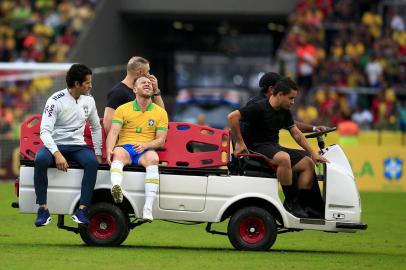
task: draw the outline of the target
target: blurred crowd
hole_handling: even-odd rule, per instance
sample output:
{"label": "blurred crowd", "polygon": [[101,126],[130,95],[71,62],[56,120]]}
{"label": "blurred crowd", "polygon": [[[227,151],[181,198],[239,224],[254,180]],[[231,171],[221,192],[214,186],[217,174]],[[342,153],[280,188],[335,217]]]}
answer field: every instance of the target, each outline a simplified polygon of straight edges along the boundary
{"label": "blurred crowd", "polygon": [[404,101],[406,92],[406,47],[405,14],[398,14],[396,6],[379,6],[381,1],[321,0],[299,0],[289,19],[290,28],[279,50],[278,57],[283,73],[296,79],[303,93],[296,108],[298,119],[313,124],[321,124],[335,126],[344,121],[353,121],[362,129],[406,129],[406,109]]}
{"label": "blurred crowd", "polygon": [[[294,10],[289,16],[289,29],[278,51],[277,57],[282,73],[295,79],[303,91],[295,110],[298,119],[311,124],[336,126],[345,121],[353,121],[362,129],[400,129],[406,132],[406,45],[405,14],[394,5],[384,6],[380,0],[299,0]],[[80,33],[84,27],[93,17],[97,0],[5,0],[0,2],[0,62],[28,63],[33,62],[65,62]],[[36,78],[32,80],[3,80],[1,75],[15,75],[0,71],[0,138],[18,138],[20,122],[31,112],[33,101],[51,88],[53,83],[51,78]]]}
{"label": "blurred crowd", "polygon": [[[72,47],[75,43],[79,34],[83,29],[86,23],[94,17],[94,8],[97,0],[5,0],[0,2],[0,62],[30,63],[35,62],[52,62],[61,63],[65,62]],[[19,138],[18,128],[20,123],[30,110],[34,100],[42,93],[47,92],[52,85],[52,78],[37,78],[33,80],[14,80],[0,79],[0,138]],[[18,75],[14,73],[0,71],[0,75]]]}

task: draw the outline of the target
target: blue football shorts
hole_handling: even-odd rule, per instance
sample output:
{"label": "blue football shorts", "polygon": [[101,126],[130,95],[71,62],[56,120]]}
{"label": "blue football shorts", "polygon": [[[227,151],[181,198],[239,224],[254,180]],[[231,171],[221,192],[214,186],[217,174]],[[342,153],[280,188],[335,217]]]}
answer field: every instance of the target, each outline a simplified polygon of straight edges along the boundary
{"label": "blue football shorts", "polygon": [[124,145],[120,145],[120,147],[122,147],[129,153],[132,163],[131,165],[138,165],[138,162],[142,155],[146,153],[148,151],[152,151],[151,149],[147,149],[141,152],[142,153],[138,153],[133,149],[134,145],[130,144],[126,144]]}

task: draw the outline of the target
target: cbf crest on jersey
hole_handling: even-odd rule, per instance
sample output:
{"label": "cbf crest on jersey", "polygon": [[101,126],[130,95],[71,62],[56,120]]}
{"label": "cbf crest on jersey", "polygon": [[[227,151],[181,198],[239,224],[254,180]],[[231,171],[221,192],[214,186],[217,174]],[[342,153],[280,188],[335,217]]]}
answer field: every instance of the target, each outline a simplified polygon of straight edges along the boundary
{"label": "cbf crest on jersey", "polygon": [[148,126],[154,126],[155,122],[153,119],[149,119],[148,122]]}
{"label": "cbf crest on jersey", "polygon": [[83,105],[83,108],[86,119],[88,117],[89,113],[88,105]]}

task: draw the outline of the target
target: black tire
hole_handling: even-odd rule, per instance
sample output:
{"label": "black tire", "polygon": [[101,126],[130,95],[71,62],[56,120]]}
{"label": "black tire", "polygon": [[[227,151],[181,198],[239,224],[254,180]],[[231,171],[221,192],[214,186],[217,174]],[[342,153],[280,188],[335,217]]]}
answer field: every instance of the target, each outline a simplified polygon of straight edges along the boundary
{"label": "black tire", "polygon": [[117,246],[124,242],[129,233],[129,219],[120,208],[113,204],[104,202],[99,202],[89,208],[89,216],[90,224],[87,226],[79,226],[79,230],[81,238],[87,245],[94,246]]}
{"label": "black tire", "polygon": [[235,212],[231,217],[228,226],[228,236],[231,243],[237,250],[260,251],[268,250],[275,242],[277,235],[276,223],[274,217],[267,211],[262,208],[253,206],[251,207],[245,207]]}

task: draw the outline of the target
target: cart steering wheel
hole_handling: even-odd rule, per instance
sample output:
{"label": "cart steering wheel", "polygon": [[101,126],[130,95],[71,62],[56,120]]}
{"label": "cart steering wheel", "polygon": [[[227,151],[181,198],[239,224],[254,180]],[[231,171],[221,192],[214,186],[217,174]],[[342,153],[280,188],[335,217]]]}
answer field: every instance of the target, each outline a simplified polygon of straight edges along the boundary
{"label": "cart steering wheel", "polygon": [[325,136],[329,133],[337,130],[336,126],[331,128],[327,128],[327,129],[323,131],[315,132],[305,135],[306,138],[317,138],[318,145],[321,151],[325,148],[325,144],[323,136]]}
{"label": "cart steering wheel", "polygon": [[315,132],[305,135],[306,138],[315,138],[320,137],[326,134],[337,130],[337,127],[330,127],[332,128],[327,128],[327,129],[323,131]]}

